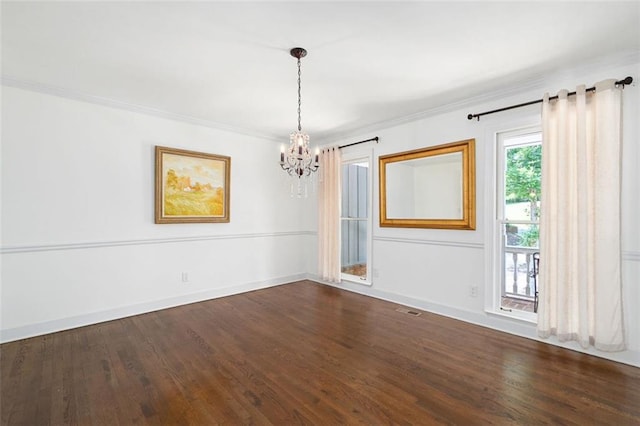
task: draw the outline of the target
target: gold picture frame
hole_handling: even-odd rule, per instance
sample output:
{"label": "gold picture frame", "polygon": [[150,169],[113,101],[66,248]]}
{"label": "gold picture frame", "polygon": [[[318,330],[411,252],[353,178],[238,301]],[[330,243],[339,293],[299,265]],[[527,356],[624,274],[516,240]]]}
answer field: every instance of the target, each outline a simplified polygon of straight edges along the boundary
{"label": "gold picture frame", "polygon": [[379,179],[380,227],[427,228],[475,230],[476,218],[475,138],[451,143],[387,155],[379,156]]}
{"label": "gold picture frame", "polygon": [[156,146],[155,151],[155,224],[184,223],[223,223],[230,222],[230,171],[231,161],[230,157],[187,150]]}

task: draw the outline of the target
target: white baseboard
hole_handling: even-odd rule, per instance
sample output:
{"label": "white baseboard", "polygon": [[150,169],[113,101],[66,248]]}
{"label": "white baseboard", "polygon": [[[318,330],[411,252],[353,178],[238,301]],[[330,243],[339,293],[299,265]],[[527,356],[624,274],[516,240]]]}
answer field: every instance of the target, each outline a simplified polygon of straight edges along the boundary
{"label": "white baseboard", "polygon": [[359,285],[347,282],[337,283],[331,283],[324,281],[313,275],[308,275],[307,279],[326,285],[410,307],[459,320],[541,342],[610,360],[634,366],[640,368],[640,351],[634,350],[628,350],[620,352],[603,352],[592,348],[584,349],[575,342],[559,342],[555,338],[543,339],[538,337],[535,325],[523,321],[485,313],[474,312],[393,293],[379,290],[373,287]]}
{"label": "white baseboard", "polygon": [[7,329],[0,330],[0,343],[4,343],[85,326],[118,319],[188,304],[266,288],[301,280],[306,279],[308,274],[297,274],[263,281],[247,283],[223,288],[210,289],[205,291],[187,294],[160,300],[125,306],[92,313],[69,317]]}

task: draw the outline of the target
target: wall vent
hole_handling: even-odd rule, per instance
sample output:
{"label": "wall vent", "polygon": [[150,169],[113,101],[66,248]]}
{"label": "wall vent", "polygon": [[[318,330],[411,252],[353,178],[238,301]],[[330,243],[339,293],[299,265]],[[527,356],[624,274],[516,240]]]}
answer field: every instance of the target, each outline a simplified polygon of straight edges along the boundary
{"label": "wall vent", "polygon": [[396,309],[396,313],[397,312],[403,313],[415,316],[420,316],[421,314],[421,313],[415,310],[410,309],[405,307],[400,307]]}

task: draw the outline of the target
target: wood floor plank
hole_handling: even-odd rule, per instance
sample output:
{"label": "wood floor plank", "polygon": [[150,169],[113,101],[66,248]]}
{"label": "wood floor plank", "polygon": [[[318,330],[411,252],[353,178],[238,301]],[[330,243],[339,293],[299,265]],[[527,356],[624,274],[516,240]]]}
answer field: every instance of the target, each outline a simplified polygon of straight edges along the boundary
{"label": "wood floor plank", "polygon": [[73,425],[191,425],[242,424],[269,425],[388,424],[411,425],[440,424],[565,424],[640,425],[640,369],[424,312],[419,317],[396,312],[398,305],[306,281],[271,288],[184,306],[0,345],[0,419],[2,425]]}

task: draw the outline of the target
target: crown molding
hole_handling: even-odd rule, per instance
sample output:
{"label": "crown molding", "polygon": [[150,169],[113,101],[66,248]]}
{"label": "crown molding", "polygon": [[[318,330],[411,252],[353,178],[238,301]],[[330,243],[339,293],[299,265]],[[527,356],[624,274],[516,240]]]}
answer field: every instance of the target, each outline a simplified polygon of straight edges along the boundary
{"label": "crown molding", "polygon": [[[534,90],[541,90],[540,97],[543,91],[548,90],[554,81],[571,78],[576,75],[586,75],[608,69],[636,65],[640,65],[640,51],[627,51],[605,57],[551,74],[547,73],[539,73],[535,76],[522,80],[516,80],[502,88],[430,108],[412,114],[381,121],[367,125],[359,126],[332,133],[327,131],[326,136],[315,137],[317,143],[328,144],[336,143],[351,138],[356,138],[365,133],[370,133],[386,129],[442,114],[466,108],[473,109],[480,105],[498,101],[508,97],[515,97]],[[623,78],[627,76],[611,76],[611,78]],[[532,99],[522,99],[523,103]],[[640,76],[634,76],[634,78],[640,78]],[[463,119],[467,119],[465,113]]]}
{"label": "crown molding", "polygon": [[[543,82],[543,78],[535,78],[517,85],[515,84],[506,88],[448,103],[430,108],[411,114],[377,122],[373,124],[334,133],[322,138],[316,137],[316,141],[324,143],[330,143],[358,136],[363,133],[370,133],[425,119],[434,116],[451,112],[465,108],[471,108],[478,105],[502,99],[506,97],[518,95],[533,89],[539,88]],[[466,115],[462,118],[467,119]]]}
{"label": "crown molding", "polygon": [[37,82],[24,80],[10,76],[3,75],[0,79],[0,83],[5,86],[61,97],[69,99],[128,111],[157,117],[210,128],[223,131],[280,142],[281,140],[274,136],[254,131],[250,129],[227,125],[220,123],[185,115],[179,114],[142,105],[125,102],[109,98],[84,93],[57,86],[49,85]]}
{"label": "crown molding", "polygon": [[[608,69],[633,65],[640,65],[640,51],[631,50],[595,59],[577,66],[556,71],[552,74],[540,72],[535,76],[519,80],[515,79],[502,88],[451,102],[445,103],[410,114],[352,127],[344,130],[328,131],[314,137],[315,143],[322,145],[328,145],[367,133],[386,129],[446,113],[466,108],[474,109],[481,105],[516,96],[535,90],[546,91],[555,82]],[[83,93],[64,88],[2,75],[0,79],[2,85],[110,107],[205,127],[268,140],[274,142],[282,142],[282,138],[275,135],[262,133],[250,129],[232,126],[212,121],[170,112],[150,107]],[[460,89],[449,94],[461,93],[464,89]],[[625,76],[613,76],[610,78],[621,78]],[[531,99],[523,99],[523,103]],[[462,118],[466,120],[466,115]]]}

